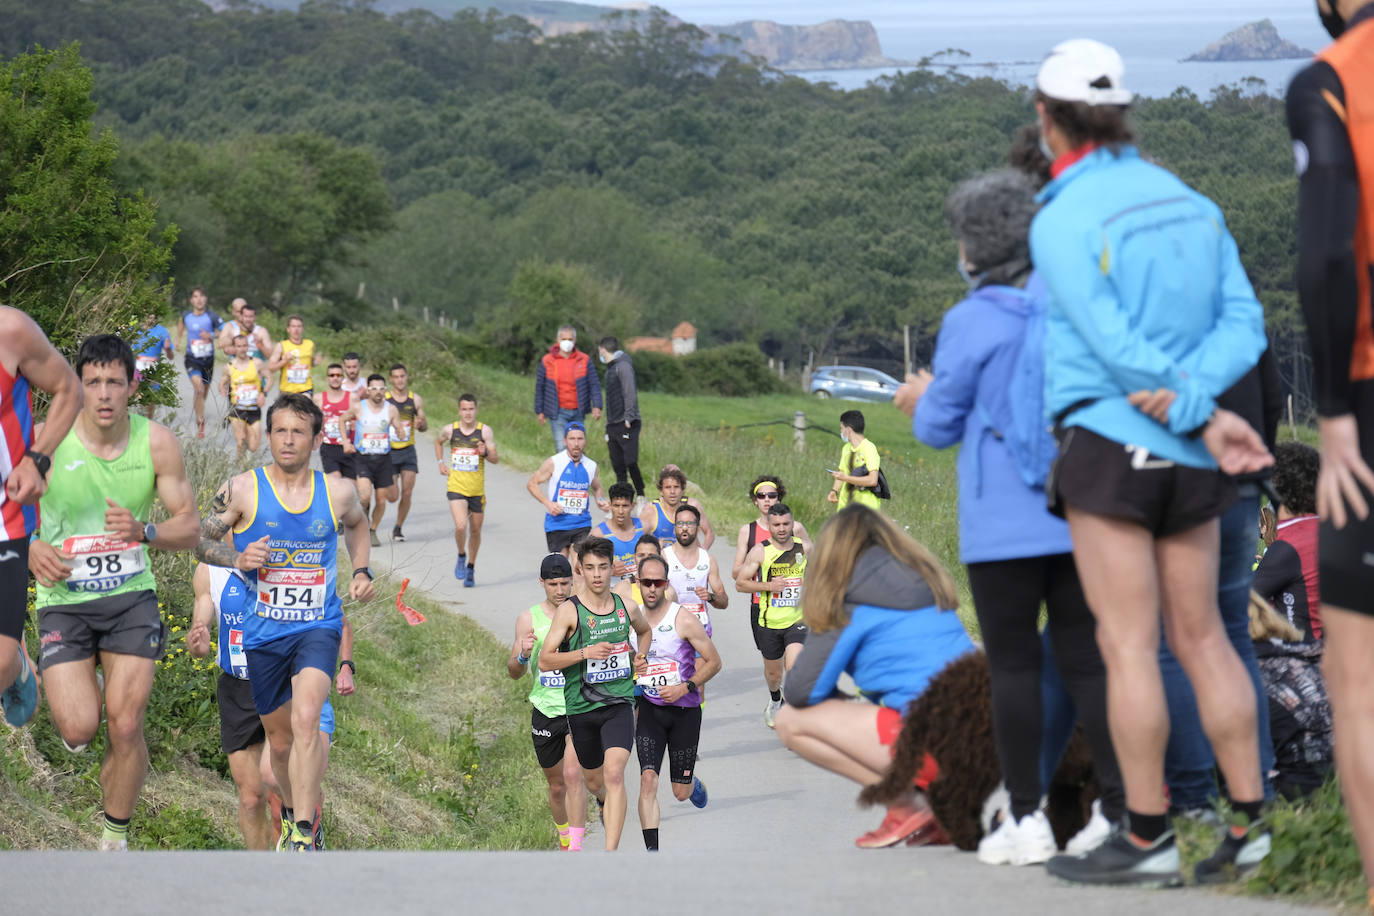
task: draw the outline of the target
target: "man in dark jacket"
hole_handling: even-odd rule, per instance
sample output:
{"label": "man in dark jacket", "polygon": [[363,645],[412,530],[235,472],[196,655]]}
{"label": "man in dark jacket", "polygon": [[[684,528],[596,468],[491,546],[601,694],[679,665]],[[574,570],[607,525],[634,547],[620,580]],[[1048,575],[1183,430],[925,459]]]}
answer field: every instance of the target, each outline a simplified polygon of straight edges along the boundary
{"label": "man in dark jacket", "polygon": [[600,419],[602,403],[600,381],[587,355],[575,348],[576,329],[569,325],[565,325],[558,330],[557,341],[541,359],[537,370],[534,408],[540,423],[549,422],[552,428],[556,453],[564,448],[564,434],[568,423],[575,421],[585,424],[585,416],[590,411],[595,419]]}
{"label": "man in dark jacket", "polygon": [[645,496],[645,489],[638,462],[639,440],[641,425],[634,368],[628,355],[624,353],[617,338],[613,336],[605,336],[599,343],[599,357],[606,367],[605,380],[606,432],[610,461],[618,483],[625,483],[628,477],[636,492],[636,511],[642,508]]}

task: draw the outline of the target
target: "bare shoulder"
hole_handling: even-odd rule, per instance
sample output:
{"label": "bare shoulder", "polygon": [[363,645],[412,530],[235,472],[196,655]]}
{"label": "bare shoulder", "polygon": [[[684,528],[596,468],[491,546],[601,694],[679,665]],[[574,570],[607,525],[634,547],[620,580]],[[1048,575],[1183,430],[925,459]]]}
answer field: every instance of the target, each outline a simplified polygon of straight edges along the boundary
{"label": "bare shoulder", "polygon": [[352,481],[347,478],[324,475],[328,487],[331,500],[336,506],[345,506],[349,504],[349,500],[357,500],[356,490]]}
{"label": "bare shoulder", "polygon": [[165,426],[155,421],[149,420],[149,445],[152,456],[155,473],[166,473],[184,467],[180,443],[175,433]]}

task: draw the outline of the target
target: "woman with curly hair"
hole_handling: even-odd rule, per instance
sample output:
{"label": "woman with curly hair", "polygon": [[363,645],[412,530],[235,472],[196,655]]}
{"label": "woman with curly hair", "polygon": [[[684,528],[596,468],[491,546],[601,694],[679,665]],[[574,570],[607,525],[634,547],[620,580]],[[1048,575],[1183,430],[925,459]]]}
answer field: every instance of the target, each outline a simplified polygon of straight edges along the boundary
{"label": "woman with curly hair", "polygon": [[[776,731],[789,749],[815,764],[866,786],[879,782],[891,759],[891,748],[901,730],[904,712],[940,670],[974,648],[956,612],[957,592],[951,577],[930,552],[881,514],[859,504],[843,508],[821,528],[808,569],[801,601],[809,637],[784,686],[786,703],[775,717]],[[856,845],[867,848],[892,845],[904,839],[929,842],[941,832],[925,798],[912,789],[891,804],[880,827],[856,839]],[[849,673],[866,702],[852,702],[837,691],[840,674]],[[919,780],[928,785],[935,773],[923,773]]]}

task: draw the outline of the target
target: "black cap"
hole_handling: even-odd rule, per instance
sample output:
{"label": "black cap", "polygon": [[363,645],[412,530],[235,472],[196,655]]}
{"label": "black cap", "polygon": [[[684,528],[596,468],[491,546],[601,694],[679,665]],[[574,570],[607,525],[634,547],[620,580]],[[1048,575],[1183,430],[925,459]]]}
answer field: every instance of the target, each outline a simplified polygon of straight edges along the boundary
{"label": "black cap", "polygon": [[552,553],[545,557],[541,564],[540,573],[540,578],[544,580],[572,577],[571,565],[566,557],[559,553]]}

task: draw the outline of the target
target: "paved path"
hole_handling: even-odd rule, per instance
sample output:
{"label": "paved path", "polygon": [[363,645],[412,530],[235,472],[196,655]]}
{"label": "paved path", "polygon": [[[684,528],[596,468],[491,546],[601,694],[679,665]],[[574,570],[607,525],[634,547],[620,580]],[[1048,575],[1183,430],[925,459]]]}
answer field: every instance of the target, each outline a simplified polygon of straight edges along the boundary
{"label": "paved path", "polygon": [[[636,866],[647,863],[634,804],[638,768],[632,757],[630,810],[622,843],[630,871],[621,871],[639,909],[711,907],[725,912],[833,914],[847,907],[921,913],[991,913],[1268,914],[1328,911],[1190,889],[1170,892],[1113,891],[1062,886],[1037,869],[991,868],[952,848],[857,850],[852,839],[875,825],[882,813],[855,808],[856,787],[808,764],[786,751],[761,719],[766,700],[760,662],[749,632],[745,597],[733,592],[730,609],[714,612],[715,638],[726,666],[707,691],[698,773],[710,788],[710,802],[704,811],[673,800],[666,785],[660,789],[662,852],[645,875]],[[0,879],[7,912],[70,912],[75,906],[172,914],[283,910],[291,894],[312,912],[367,912],[374,906],[396,913],[451,911],[457,897],[472,911],[623,911],[623,904],[587,886],[588,862],[553,853],[335,853],[306,860],[246,853],[219,853],[213,863],[197,853],[146,853],[113,859],[92,853],[8,853],[0,856]],[[431,461],[423,461],[404,544],[388,543],[395,507],[383,521],[383,547],[374,550],[374,563],[403,576],[454,611],[468,615],[508,643],[517,613],[542,597],[536,573],[544,551],[541,509],[524,489],[526,475],[488,467],[489,508],[475,589],[465,589],[451,577],[455,550],[443,483]],[[711,551],[728,575],[733,549],[722,540]],[[589,837],[589,855],[602,855],[597,840]],[[495,432],[500,443],[501,418],[492,416]]]}

